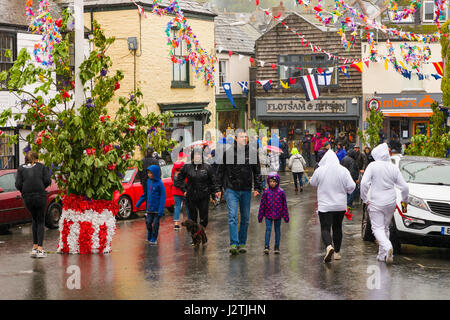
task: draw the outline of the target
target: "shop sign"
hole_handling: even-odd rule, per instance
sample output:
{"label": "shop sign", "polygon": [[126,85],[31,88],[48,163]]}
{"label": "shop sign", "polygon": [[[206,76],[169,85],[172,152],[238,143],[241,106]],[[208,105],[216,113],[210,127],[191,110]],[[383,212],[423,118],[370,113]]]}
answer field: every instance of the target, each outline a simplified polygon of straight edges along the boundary
{"label": "shop sign", "polygon": [[346,100],[316,100],[312,101],[300,100],[268,100],[266,104],[266,112],[269,113],[347,113]]}
{"label": "shop sign", "polygon": [[380,100],[382,109],[388,109],[393,108],[397,109],[420,108],[430,108],[432,103],[436,101],[429,95],[422,96],[404,97],[399,96],[390,98],[391,97],[384,97]]}

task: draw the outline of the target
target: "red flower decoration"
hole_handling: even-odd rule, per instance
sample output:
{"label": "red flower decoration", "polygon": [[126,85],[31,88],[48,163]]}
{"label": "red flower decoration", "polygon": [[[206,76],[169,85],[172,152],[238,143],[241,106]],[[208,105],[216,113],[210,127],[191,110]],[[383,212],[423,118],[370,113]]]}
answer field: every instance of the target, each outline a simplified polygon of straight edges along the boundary
{"label": "red flower decoration", "polygon": [[111,164],[109,165],[108,166],[108,170],[112,171],[113,169],[114,171],[117,165],[115,164]]}
{"label": "red flower decoration", "polygon": [[73,89],[74,87],[75,89],[75,83],[76,82],[72,81],[70,83]]}
{"label": "red flower decoration", "polygon": [[62,241],[63,247],[64,248],[57,247],[64,253],[69,253],[69,248],[67,240],[68,236],[70,232],[70,229],[73,223],[73,221],[64,220],[63,224],[63,228],[61,232],[60,230],[60,236]]}
{"label": "red flower decoration", "polygon": [[120,89],[120,83],[118,82],[116,82],[114,88],[114,90],[116,90]]}
{"label": "red flower decoration", "polygon": [[107,228],[106,224],[104,224],[100,226],[99,233],[99,253],[103,253],[104,249],[106,248],[107,238]]}
{"label": "red flower decoration", "polygon": [[105,116],[103,115],[101,116],[100,117],[100,121],[103,122],[105,121]]}
{"label": "red flower decoration", "polygon": [[40,145],[42,141],[41,138],[42,137],[38,137],[36,141],[37,144]]}
{"label": "red flower decoration", "polygon": [[64,195],[62,198],[63,210],[68,210],[70,209],[80,213],[84,213],[85,211],[90,209],[95,211],[101,214],[105,209],[111,211],[115,215],[117,214],[119,207],[118,203],[112,201],[106,200],[86,200],[85,196],[80,196],[72,194],[68,195]]}
{"label": "red flower decoration", "polygon": [[63,98],[65,99],[69,99],[70,97],[70,95],[67,91],[63,90],[62,93]]}
{"label": "red flower decoration", "polygon": [[94,232],[94,228],[92,227],[92,223],[88,221],[80,221],[79,223],[80,227],[79,238],[78,237],[79,249],[79,253],[82,254],[90,254],[92,251],[92,235]]}
{"label": "red flower decoration", "polygon": [[62,19],[59,19],[55,21],[55,25],[59,28],[63,27],[62,26]]}

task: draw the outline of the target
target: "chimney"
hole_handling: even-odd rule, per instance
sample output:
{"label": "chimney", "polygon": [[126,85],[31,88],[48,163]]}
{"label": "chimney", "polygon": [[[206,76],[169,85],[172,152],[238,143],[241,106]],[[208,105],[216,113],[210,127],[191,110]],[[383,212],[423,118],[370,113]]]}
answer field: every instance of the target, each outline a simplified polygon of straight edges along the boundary
{"label": "chimney", "polygon": [[272,8],[272,15],[274,16],[278,16],[280,13],[282,17],[286,12],[286,8],[283,6],[283,2],[281,0],[279,6],[273,7]]}

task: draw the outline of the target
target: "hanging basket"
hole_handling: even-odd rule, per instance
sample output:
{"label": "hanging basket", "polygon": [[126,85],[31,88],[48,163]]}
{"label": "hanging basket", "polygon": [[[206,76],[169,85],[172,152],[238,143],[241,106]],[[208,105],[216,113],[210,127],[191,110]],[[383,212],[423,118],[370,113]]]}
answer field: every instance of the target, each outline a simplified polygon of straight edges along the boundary
{"label": "hanging basket", "polygon": [[89,200],[82,196],[71,195],[63,197],[63,209],[59,224],[59,241],[57,251],[59,253],[82,254],[107,253],[111,252],[111,245],[116,226],[115,213],[116,215],[119,206],[111,201],[101,200]]}

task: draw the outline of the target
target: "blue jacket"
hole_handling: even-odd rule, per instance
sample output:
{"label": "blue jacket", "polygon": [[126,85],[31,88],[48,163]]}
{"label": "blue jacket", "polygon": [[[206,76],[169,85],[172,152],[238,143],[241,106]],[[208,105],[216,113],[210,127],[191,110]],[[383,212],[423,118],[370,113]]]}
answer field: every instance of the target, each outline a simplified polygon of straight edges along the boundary
{"label": "blue jacket", "polygon": [[163,216],[164,212],[166,197],[166,193],[164,185],[160,177],[161,173],[160,166],[152,165],[147,168],[147,171],[152,171],[154,178],[147,180],[147,186],[144,193],[140,198],[135,207],[139,207],[144,202],[146,202],[146,212],[158,212],[159,217]]}

